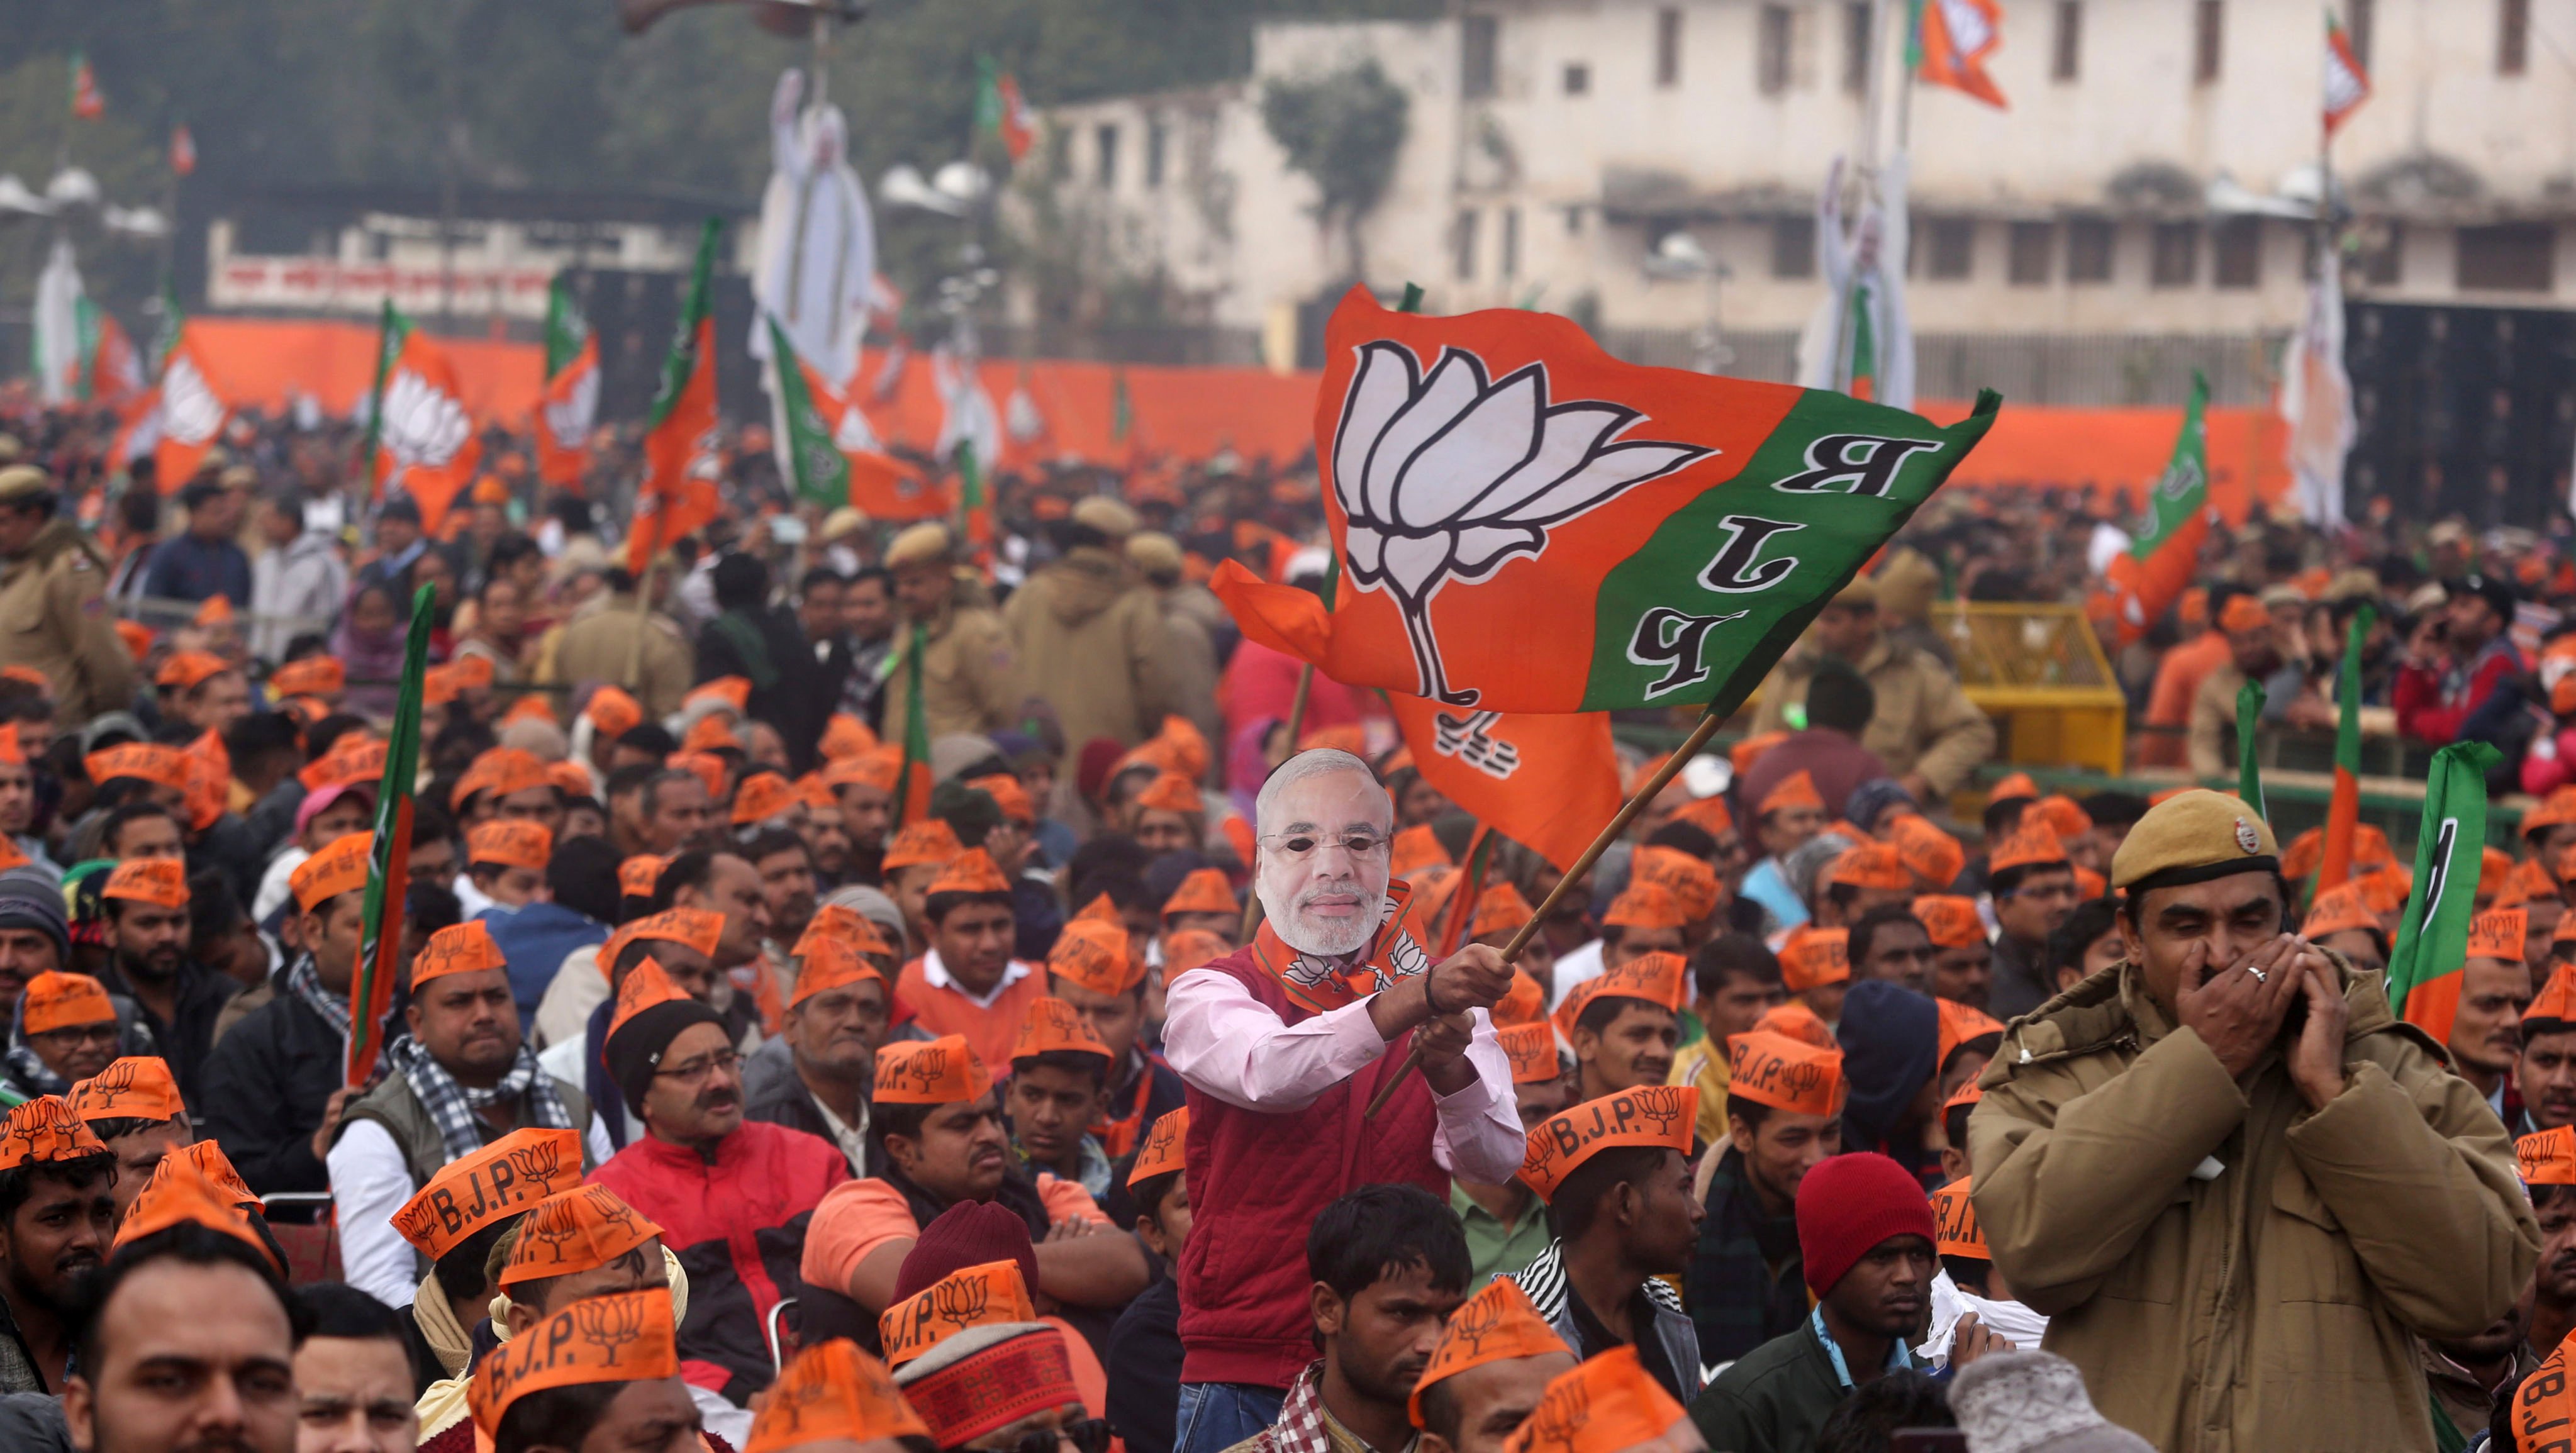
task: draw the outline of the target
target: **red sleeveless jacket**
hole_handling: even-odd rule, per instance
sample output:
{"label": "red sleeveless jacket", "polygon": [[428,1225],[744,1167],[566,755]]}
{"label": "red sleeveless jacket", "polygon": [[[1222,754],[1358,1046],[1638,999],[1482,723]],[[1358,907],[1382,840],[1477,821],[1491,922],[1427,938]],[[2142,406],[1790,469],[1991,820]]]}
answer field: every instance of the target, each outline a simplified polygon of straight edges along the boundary
{"label": "red sleeveless jacket", "polygon": [[[1409,1031],[1376,1062],[1293,1114],[1267,1114],[1241,1109],[1189,1087],[1190,1128],[1184,1147],[1194,1225],[1180,1262],[1182,1381],[1238,1383],[1286,1389],[1315,1358],[1305,1244],[1314,1219],[1334,1198],[1366,1184],[1410,1181],[1446,1201],[1450,1181],[1432,1155],[1438,1112],[1422,1077],[1412,1076],[1374,1122],[1363,1117],[1367,1104],[1411,1048]],[[1203,967],[1232,977],[1289,1025],[1314,1016],[1288,999],[1282,985],[1245,949]]]}

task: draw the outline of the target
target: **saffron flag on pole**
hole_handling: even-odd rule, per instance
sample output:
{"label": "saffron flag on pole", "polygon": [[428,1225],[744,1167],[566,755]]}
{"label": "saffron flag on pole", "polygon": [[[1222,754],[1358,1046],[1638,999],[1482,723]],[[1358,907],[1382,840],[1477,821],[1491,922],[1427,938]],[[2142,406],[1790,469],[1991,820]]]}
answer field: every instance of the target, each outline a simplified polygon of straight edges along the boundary
{"label": "saffron flag on pole", "polygon": [[589,435],[595,421],[601,381],[596,339],[573,293],[568,275],[560,272],[550,282],[545,337],[545,377],[537,436],[538,472],[541,483],[580,490],[589,466]]}
{"label": "saffron flag on pole", "polygon": [[1618,811],[1624,800],[1607,712],[1552,715],[1459,710],[1419,697],[1389,692],[1386,697],[1418,771],[1457,807],[1483,824],[1535,851],[1562,870],[1568,868]]}
{"label": "saffron flag on pole", "polygon": [[2180,430],[2166,469],[2149,492],[2146,517],[2136,531],[2130,548],[2111,560],[2106,571],[2119,641],[2124,645],[2136,643],[2189,586],[2215,513],[2209,504],[2205,415],[2209,391],[2206,377],[2196,370]]}
{"label": "saffron flag on pole", "polygon": [[1011,161],[1016,164],[1024,158],[1036,141],[1036,124],[1013,76],[1000,72],[990,56],[979,56],[976,119],[979,129],[990,131],[1001,141]]}
{"label": "saffron flag on pole", "polygon": [[367,441],[371,476],[379,499],[401,490],[419,507],[423,532],[437,537],[455,498],[471,481],[481,458],[481,440],[465,405],[459,376],[450,354],[387,299],[383,308],[375,386],[371,392]]}
{"label": "saffron flag on pole", "polygon": [[2324,61],[2322,115],[2325,132],[2330,137],[2350,114],[2371,95],[2370,79],[2339,20],[2330,9],[2326,15],[2327,33]]}
{"label": "saffron flag on pole", "polygon": [[229,407],[213,386],[198,353],[190,326],[182,323],[164,362],[158,389],[157,436],[154,451],[157,486],[164,494],[176,492],[192,478],[229,418]]}
{"label": "saffron flag on pole", "polygon": [[810,363],[792,350],[779,351],[787,336],[773,317],[768,321],[774,335],[771,356],[764,360],[775,412],[773,435],[782,473],[799,498],[829,508],[848,504],[875,520],[914,520],[943,517],[951,511],[950,493],[913,466],[885,452],[864,411],[828,385]]}
{"label": "saffron flag on pole", "polygon": [[2437,749],[2429,770],[2415,859],[2413,884],[2390,956],[2387,977],[2388,1000],[2402,1018],[2427,1030],[2438,1044],[2448,1042],[2460,994],[2460,977],[2481,869],[2487,819],[2486,771],[2502,760],[2496,748],[2483,742],[2462,742]]}
{"label": "saffron flag on pole", "polygon": [[350,998],[352,1024],[343,1082],[351,1087],[368,1083],[384,1046],[384,1031],[394,989],[401,936],[402,892],[407,884],[426,667],[433,616],[434,586],[423,584],[413,597],[396,704],[375,811],[368,880],[363,905],[362,932]]}
{"label": "saffron flag on pole", "polygon": [[77,389],[80,399],[93,404],[120,405],[140,394],[146,386],[141,356],[118,319],[84,296],[77,307],[81,362]]}
{"label": "saffron flag on pole", "polygon": [[627,569],[640,581],[663,547],[712,521],[717,513],[718,431],[712,273],[722,229],[721,219],[710,217],[703,227],[688,293],[652,407],[645,442],[646,476],[638,492],[628,535]]}
{"label": "saffron flag on pole", "polygon": [[1919,53],[1918,76],[1927,83],[1952,88],[1999,109],[2007,108],[2006,99],[1984,69],[1985,60],[2000,46],[2002,15],[1999,0],[1916,0],[1913,48]]}
{"label": "saffron flag on pole", "polygon": [[2332,789],[2323,834],[2323,855],[2316,882],[2318,894],[2349,880],[2358,822],[2360,755],[2360,680],[2364,641],[2375,620],[2375,609],[2361,606],[2348,625],[2345,646],[2336,681],[2338,716]]}
{"label": "saffron flag on pole", "polygon": [[98,85],[94,69],[84,52],[76,50],[71,57],[70,106],[72,115],[78,118],[94,120],[103,116],[105,109],[103,95]]}
{"label": "saffron flag on pole", "polygon": [[1355,288],[1332,316],[1315,424],[1331,540],[1349,586],[1333,607],[1226,561],[1211,582],[1249,638],[1313,663],[1334,680],[1484,711],[1557,713],[1699,704],[1730,713],[1825,604],[1936,489],[1989,428],[2001,401],[1986,391],[1965,421],[1943,428],[1911,414],[1832,393],[1619,363],[1564,317],[1503,309],[1441,319],[1388,311]]}

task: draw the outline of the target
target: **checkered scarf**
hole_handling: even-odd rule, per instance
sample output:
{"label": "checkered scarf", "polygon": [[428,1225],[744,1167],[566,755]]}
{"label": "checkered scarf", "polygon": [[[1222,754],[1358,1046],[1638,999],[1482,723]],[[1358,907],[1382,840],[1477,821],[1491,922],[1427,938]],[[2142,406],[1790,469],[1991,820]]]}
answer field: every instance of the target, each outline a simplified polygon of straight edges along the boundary
{"label": "checkered scarf", "polygon": [[285,988],[332,1027],[346,1041],[353,1032],[353,1018],[346,993],[335,995],[320,982],[314,956],[308,951],[301,954],[286,973]]}
{"label": "checkered scarf", "polygon": [[1322,1364],[1318,1361],[1301,1374],[1285,1400],[1277,1420],[1258,1438],[1263,1453],[1332,1453],[1333,1442],[1325,1421],[1326,1413],[1320,1394]]}
{"label": "checkered scarf", "polygon": [[528,1096],[533,1125],[545,1128],[572,1128],[570,1116],[550,1077],[540,1070],[534,1052],[523,1043],[508,1074],[490,1088],[463,1087],[416,1041],[406,1034],[390,1043],[387,1055],[439,1130],[449,1161],[479,1150],[485,1144],[477,1111]]}

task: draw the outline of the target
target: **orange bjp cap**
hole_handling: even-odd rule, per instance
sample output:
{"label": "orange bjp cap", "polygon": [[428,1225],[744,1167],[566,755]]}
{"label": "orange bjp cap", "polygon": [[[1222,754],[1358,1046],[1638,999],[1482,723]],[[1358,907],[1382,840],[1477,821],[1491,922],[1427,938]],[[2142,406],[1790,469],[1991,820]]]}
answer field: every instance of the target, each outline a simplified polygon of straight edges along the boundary
{"label": "orange bjp cap", "polygon": [[877,748],[881,743],[876,733],[857,717],[844,713],[834,713],[829,719],[817,746],[818,753],[826,762],[837,762]]}
{"label": "orange bjp cap", "polygon": [[1718,877],[1709,863],[1680,850],[1649,845],[1636,848],[1631,858],[1630,881],[1649,883],[1671,893],[1687,921],[1702,920],[1715,910],[1720,892]]}
{"label": "orange bjp cap", "polygon": [[467,835],[469,865],[488,863],[544,873],[550,862],[554,845],[552,832],[541,823],[521,820],[495,819],[475,826]]}
{"label": "orange bjp cap", "polygon": [[0,1128],[0,1170],[70,1161],[106,1153],[107,1147],[72,1110],[66,1099],[44,1094],[11,1108]]}
{"label": "orange bjp cap", "polygon": [[1134,799],[1135,806],[1141,810],[1167,811],[1187,817],[1196,817],[1204,814],[1205,806],[1202,794],[1192,781],[1176,772],[1166,771],[1145,787]]}
{"label": "orange bjp cap", "polygon": [[1037,1321],[1019,1263],[1014,1259],[969,1266],[955,1271],[915,1296],[888,1307],[879,1318],[880,1338],[890,1365],[900,1367],[926,1353],[946,1338],[973,1327]]}
{"label": "orange bjp cap", "polygon": [[1654,930],[1682,928],[1687,922],[1681,905],[1670,891],[1653,883],[1632,881],[1613,901],[1603,919],[1603,925]]}
{"label": "orange bjp cap", "polygon": [[189,772],[183,755],[177,748],[161,744],[136,742],[119,744],[84,756],[83,766],[92,783],[101,786],[116,778],[130,777],[183,792],[189,787]]}
{"label": "orange bjp cap", "polygon": [[1758,805],[1757,817],[1766,817],[1775,812],[1793,808],[1806,808],[1821,812],[1826,806],[1809,770],[1799,770],[1776,784]]}
{"label": "orange bjp cap", "polygon": [[531,1208],[498,1280],[505,1287],[529,1280],[576,1274],[608,1264],[663,1234],[661,1228],[605,1186],[574,1184],[541,1198]]}
{"label": "orange bjp cap", "polygon": [[297,696],[334,697],[344,694],[346,685],[346,669],[343,662],[332,656],[314,655],[289,662],[277,668],[268,678],[268,684],[273,694],[282,697]]}
{"label": "orange bjp cap", "polygon": [[1964,849],[1957,839],[1918,815],[1909,814],[1896,819],[1889,832],[1903,866],[1917,878],[1916,886],[1931,892],[1946,892],[1955,882],[1966,861]]}
{"label": "orange bjp cap", "polygon": [[1105,1060],[1114,1060],[1108,1047],[1067,1001],[1043,995],[1033,1000],[1016,1033],[1011,1053],[1014,1062],[1048,1053],[1067,1052],[1094,1054]]}
{"label": "orange bjp cap", "polygon": [[126,1056],[114,1060],[98,1074],[74,1085],[66,1101],[73,1113],[84,1122],[127,1118],[167,1122],[185,1111],[183,1100],[167,1063],[158,1056]]}
{"label": "orange bjp cap", "polygon": [[1624,1345],[1588,1360],[1549,1383],[1533,1413],[1505,1442],[1505,1453],[1620,1453],[1660,1442],[1688,1414],[1643,1368],[1633,1345]]}
{"label": "orange bjp cap", "polygon": [[98,979],[84,974],[47,970],[28,980],[22,992],[20,1006],[25,1032],[32,1035],[73,1027],[114,1022],[116,1015],[115,1007]]}
{"label": "orange bjp cap", "polygon": [[[2563,1025],[2576,1026],[2576,964],[2560,963],[2553,966],[2540,992],[2520,1017],[2527,1036],[2534,1024],[2554,1022]],[[2553,935],[2553,943],[2576,937],[2576,913],[2562,920],[2559,933]]]}
{"label": "orange bjp cap", "polygon": [[1680,955],[1654,951],[1626,961],[1582,983],[1567,994],[1554,1014],[1557,1028],[1570,1037],[1583,1013],[1597,1000],[1611,997],[1632,998],[1647,1001],[1678,1014],[1683,1002],[1688,965]]}
{"label": "orange bjp cap", "polygon": [[1621,1147],[1669,1148],[1687,1157],[1692,1145],[1699,1093],[1695,1086],[1641,1086],[1582,1103],[1527,1131],[1524,1163],[1518,1175],[1544,1201],[1549,1201],[1567,1176],[1601,1151]]}
{"label": "orange bjp cap", "polygon": [[2057,833],[2045,822],[2034,820],[2026,815],[2022,823],[1995,845],[1989,856],[1989,874],[2019,867],[2066,864],[2070,861]]}
{"label": "orange bjp cap", "polygon": [[638,854],[623,859],[617,868],[620,896],[648,899],[652,897],[660,875],[669,862],[666,857],[650,854]]}
{"label": "orange bjp cap", "polygon": [[2380,922],[2358,882],[2348,881],[2317,895],[2300,930],[2302,935],[2312,940],[2337,932],[2380,929]]}
{"label": "orange bjp cap", "polygon": [[1827,1116],[1840,1112],[1843,1086],[1843,1053],[1760,1029],[1728,1038],[1729,1093],[1793,1113]]}
{"label": "orange bjp cap", "polygon": [[1181,974],[1233,953],[1234,949],[1222,936],[1210,931],[1193,929],[1166,933],[1161,939],[1164,955],[1164,967],[1167,980],[1175,979]]}
{"label": "orange bjp cap", "polygon": [[1047,965],[1049,972],[1089,992],[1107,997],[1122,995],[1142,982],[1146,968],[1132,955],[1129,936],[1123,926],[1092,919],[1080,919],[1066,924],[1048,954]]}
{"label": "orange bjp cap", "polygon": [[1448,1319],[1409,1400],[1408,1413],[1415,1428],[1423,1427],[1422,1393],[1433,1384],[1473,1368],[1496,1362],[1571,1350],[1538,1313],[1518,1284],[1508,1278],[1496,1278],[1457,1307]]}
{"label": "orange bjp cap", "polygon": [[1850,980],[1851,972],[1848,957],[1848,929],[1803,925],[1791,931],[1778,954],[1786,987],[1793,993]]}
{"label": "orange bjp cap", "polygon": [[988,851],[979,847],[965,850],[948,862],[942,873],[927,887],[926,896],[947,893],[976,894],[1008,894],[1011,886]]}
{"label": "orange bjp cap", "polygon": [[875,1102],[937,1105],[978,1100],[992,1088],[991,1076],[962,1035],[950,1035],[931,1040],[885,1044],[876,1055]]}
{"label": "orange bjp cap", "polygon": [[1838,1044],[1832,1028],[1804,1002],[1793,998],[1766,1011],[1756,1022],[1755,1031],[1775,1034],[1827,1050],[1838,1050]]}
{"label": "orange bjp cap", "polygon": [[2522,1179],[2529,1185],[2576,1185],[2576,1127],[2560,1126],[2517,1138],[2515,1148]]}
{"label": "orange bjp cap", "polygon": [[130,859],[119,863],[101,892],[102,898],[116,898],[142,902],[165,908],[184,908],[190,901],[183,862],[176,859]]}
{"label": "orange bjp cap", "polygon": [[2473,915],[2469,927],[2466,956],[2472,958],[2481,957],[2519,963],[2523,961],[2527,921],[2526,911],[2518,907],[2490,909]]}
{"label": "orange bjp cap", "polygon": [[1545,992],[1529,973],[1515,973],[1512,988],[1489,1011],[1491,1020],[1498,1028],[1526,1024],[1542,1024],[1546,1022]]}
{"label": "orange bjp cap", "polygon": [[613,742],[644,721],[643,708],[632,695],[615,686],[603,686],[594,691],[585,704],[584,713],[592,723],[594,736]]}
{"label": "orange bjp cap", "polygon": [[477,918],[434,931],[414,961],[411,978],[415,994],[428,983],[446,975],[507,969],[507,961],[485,922]]}
{"label": "orange bjp cap", "polygon": [[470,1408],[480,1443],[493,1437],[511,1405],[531,1393],[561,1387],[672,1378],[679,1374],[671,1290],[665,1286],[578,1300],[521,1336],[496,1347],[480,1362],[468,1384]]}
{"label": "orange bjp cap", "polygon": [[1469,929],[1469,937],[1479,939],[1494,934],[1515,932],[1532,920],[1535,911],[1512,882],[1500,882],[1485,888],[1478,897]]}
{"label": "orange bjp cap", "polygon": [[677,988],[655,959],[646,957],[633,967],[618,988],[608,1032],[610,1040],[638,1015],[661,1004],[684,1001],[691,997]]}
{"label": "orange bjp cap", "polygon": [[867,981],[886,986],[884,974],[865,959],[854,945],[844,939],[834,937],[811,941],[803,946],[800,969],[787,1007],[793,1008],[822,993]]}
{"label": "orange bjp cap", "polygon": [[548,1197],[578,1186],[585,1168],[580,1134],[578,1130],[530,1127],[518,1130],[444,1166],[389,1219],[404,1240],[434,1262],[498,1220],[527,1211]]}
{"label": "orange bjp cap", "polygon": [[844,1337],[804,1349],[781,1369],[754,1421],[743,1453],[784,1453],[816,1443],[870,1444],[900,1439],[932,1440],[928,1427],[906,1401],[884,1364]]}
{"label": "orange bjp cap", "polygon": [[1936,1068],[1946,1067],[1953,1052],[1961,1046],[1990,1034],[2000,1034],[2005,1028],[2004,1023],[1978,1009],[1944,998],[1936,998],[1937,1022],[1937,1049]]}
{"label": "orange bjp cap", "polygon": [[1892,843],[1864,840],[1830,861],[1825,870],[1826,881],[1862,889],[1908,891],[1916,887],[1914,874],[1905,864],[1898,848]]}
{"label": "orange bjp cap", "polygon": [[898,831],[888,844],[882,863],[882,871],[889,873],[913,866],[949,863],[966,851],[953,829],[944,819],[928,818],[907,825]]}
{"label": "orange bjp cap", "polygon": [[1954,949],[1967,947],[1985,939],[1983,923],[1973,900],[1960,896],[1944,894],[1924,894],[1914,898],[1911,910],[1937,947]]}
{"label": "orange bjp cap", "polygon": [[745,778],[738,786],[731,813],[731,824],[738,826],[760,823],[788,812],[799,804],[799,792],[788,779],[775,773],[760,773]]}
{"label": "orange bjp cap", "polygon": [[1127,1182],[1131,1187],[1153,1177],[1185,1169],[1185,1147],[1189,1125],[1189,1112],[1185,1106],[1168,1112],[1154,1121],[1134,1159]]}
{"label": "orange bjp cap", "polygon": [[1167,921],[1171,915],[1182,913],[1211,913],[1231,915],[1240,913],[1240,906],[1224,872],[1214,868],[1204,868],[1188,872],[1162,907],[1162,915]]}
{"label": "orange bjp cap", "polygon": [[790,951],[791,957],[803,958],[826,938],[839,940],[858,955],[893,955],[896,951],[885,939],[874,921],[855,909],[842,904],[827,902],[818,906],[807,928]]}
{"label": "orange bjp cap", "polygon": [[200,1225],[253,1247],[282,1276],[285,1270],[265,1240],[253,1229],[248,1215],[229,1190],[206,1176],[193,1161],[175,1153],[163,1156],[152,1177],[130,1205],[115,1236],[111,1250],[187,1222]]}
{"label": "orange bjp cap", "polygon": [[1495,1034],[1509,1061],[1513,1083],[1536,1083],[1556,1079],[1561,1074],[1554,1026],[1544,1021],[1498,1024]]}
{"label": "orange bjp cap", "polygon": [[1035,824],[1036,813],[1033,801],[1026,789],[1015,776],[997,773],[964,781],[964,786],[985,792],[991,797],[1005,819],[1023,826]]}
{"label": "orange bjp cap", "polygon": [[1991,1260],[1969,1193],[1970,1179],[1963,1177],[1938,1188],[1930,1197],[1936,1228],[1935,1244],[1938,1255]]}

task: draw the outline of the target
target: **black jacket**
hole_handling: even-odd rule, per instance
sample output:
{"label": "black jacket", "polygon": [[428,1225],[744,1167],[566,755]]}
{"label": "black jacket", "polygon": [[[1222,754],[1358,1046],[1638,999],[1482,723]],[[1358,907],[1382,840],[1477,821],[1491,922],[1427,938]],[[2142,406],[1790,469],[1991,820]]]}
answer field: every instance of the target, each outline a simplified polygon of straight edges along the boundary
{"label": "black jacket", "polygon": [[1178,1327],[1180,1308],[1177,1281],[1167,1275],[1134,1299],[1120,1315],[1109,1334],[1106,1364],[1120,1374],[1109,1382],[1105,1412],[1109,1422],[1130,1453],[1172,1453],[1183,1356]]}
{"label": "black jacket", "polygon": [[343,1084],[346,1044],[338,1030],[284,987],[282,972],[271,979],[277,996],[236,1023],[206,1057],[200,1083],[206,1110],[201,1132],[217,1141],[254,1193],[328,1190],[328,1172],[310,1146],[332,1092]]}
{"label": "black jacket", "polygon": [[241,987],[236,981],[192,960],[184,961],[178,970],[173,1020],[166,1022],[146,1008],[112,960],[97,976],[110,994],[133,1002],[136,1017],[149,1030],[160,1055],[168,1065],[192,1116],[203,1117],[202,1076],[212,1047],[215,1022],[225,1006]]}
{"label": "black jacket", "polygon": [[747,718],[769,722],[780,732],[794,772],[810,770],[821,733],[837,703],[836,694],[826,689],[825,671],[791,614],[775,607],[758,613],[730,611],[703,627],[696,643],[697,680],[701,683],[727,676],[743,676],[753,683],[745,705]]}
{"label": "black jacket", "polygon": [[[811,1134],[838,1148],[839,1144],[814,1097],[793,1070],[784,1075],[769,1078],[756,1088],[746,1086],[743,1115],[749,1120],[776,1124]],[[880,1177],[884,1172],[886,1160],[881,1142],[873,1135],[868,1135],[863,1165],[851,1167],[852,1176],[860,1178]]]}

